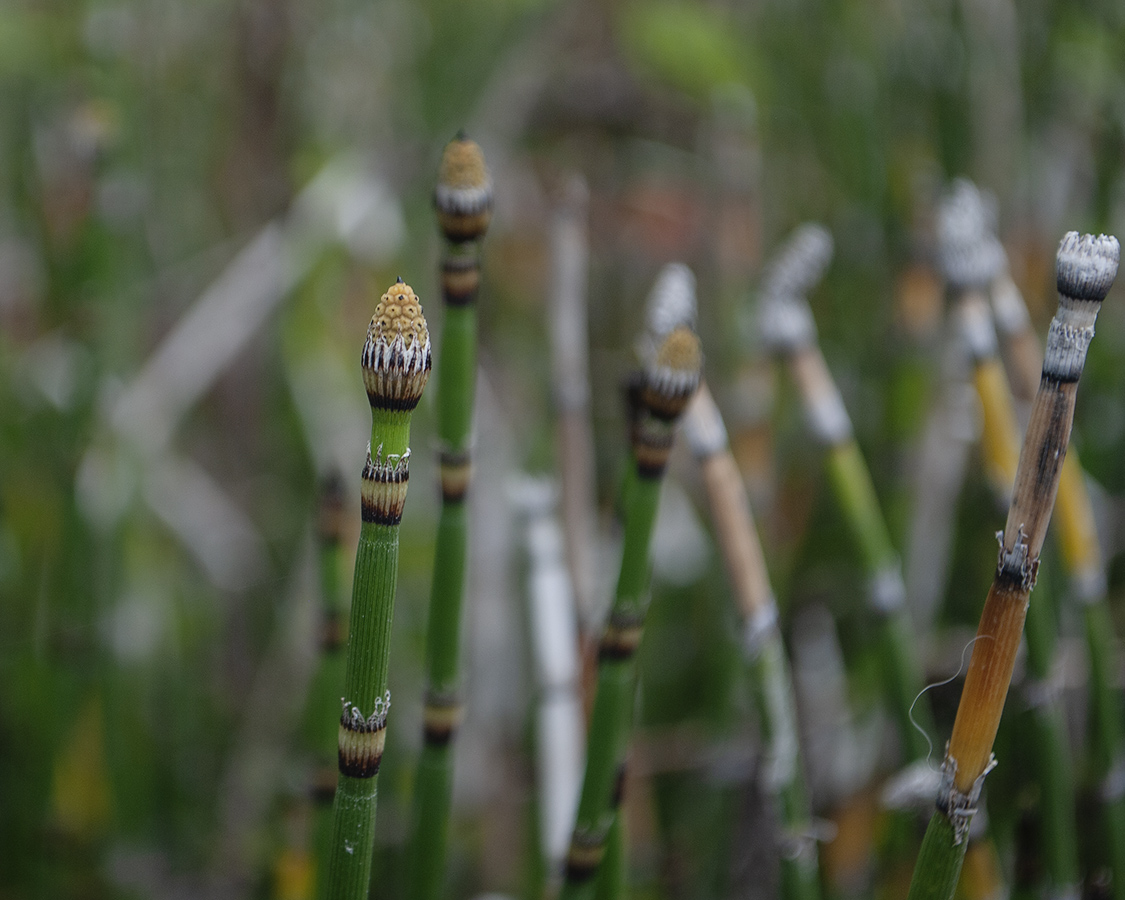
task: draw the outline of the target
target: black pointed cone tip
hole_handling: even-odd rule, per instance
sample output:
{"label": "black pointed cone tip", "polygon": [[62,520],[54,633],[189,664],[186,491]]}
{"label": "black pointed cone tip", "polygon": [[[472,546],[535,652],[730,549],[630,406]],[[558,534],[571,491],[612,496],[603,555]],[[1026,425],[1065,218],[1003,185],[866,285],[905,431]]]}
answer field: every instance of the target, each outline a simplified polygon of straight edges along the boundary
{"label": "black pointed cone tip", "polygon": [[1104,235],[1080,235],[1076,232],[1068,232],[1060,243],[1057,258],[1057,289],[1061,295],[1079,300],[1101,302],[1107,294],[1117,275],[1120,256],[1120,246],[1116,237]]}
{"label": "black pointed cone tip", "polygon": [[454,140],[462,142],[466,141],[469,139],[466,131],[464,127],[458,129],[455,135]]}
{"label": "black pointed cone tip", "polygon": [[396,284],[405,284],[404,279],[400,276],[398,276],[396,280]]}

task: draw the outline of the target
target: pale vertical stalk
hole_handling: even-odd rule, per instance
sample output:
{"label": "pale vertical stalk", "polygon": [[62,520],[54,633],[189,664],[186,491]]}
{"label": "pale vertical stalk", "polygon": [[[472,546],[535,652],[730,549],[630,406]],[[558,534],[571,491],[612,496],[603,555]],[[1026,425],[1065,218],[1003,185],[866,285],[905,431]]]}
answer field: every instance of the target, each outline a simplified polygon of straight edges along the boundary
{"label": "pale vertical stalk", "polygon": [[995,764],[992,748],[1011,678],[1041,551],[1054,502],[1073,419],[1076,391],[1100,305],[1116,275],[1120,251],[1116,238],[1084,236],[1071,232],[1061,241],[1058,258],[1059,309],[1051,324],[1039,389],[1033,405],[1002,540],[997,569],[985,604],[943,768],[943,781],[915,871],[910,898],[951,898],[965,854],[967,832],[987,773]]}
{"label": "pale vertical stalk", "polygon": [[753,688],[765,758],[762,773],[763,788],[776,802],[782,830],[781,843],[788,851],[780,858],[782,897],[786,900],[815,900],[820,896],[817,847],[812,834],[811,815],[803,778],[789,665],[778,624],[778,610],[742,480],[730,448],[721,415],[705,384],[701,386],[685,414],[683,427],[686,437],[701,468],[715,530],[744,629],[744,648],[752,670]]}
{"label": "pale vertical stalk", "polygon": [[[702,360],[699,342],[691,327],[695,315],[694,280],[683,266],[666,267],[655,290],[648,311],[648,335],[640,349],[646,363],[632,426],[632,457],[625,499],[625,529],[620,572],[615,595],[599,647],[597,684],[588,735],[585,773],[560,896],[563,900],[592,899],[608,836],[616,820],[624,774],[625,755],[632,725],[636,679],[636,652],[640,644],[649,600],[649,546],[658,506],[661,484],[673,441],[676,422],[698,385]],[[661,281],[670,281],[682,289],[660,290]]]}
{"label": "pale vertical stalk", "polygon": [[492,185],[480,147],[460,133],[444,150],[434,200],[438,222],[446,242],[441,271],[444,316],[438,370],[438,432],[441,443],[441,478],[442,508],[438,526],[426,642],[427,681],[423,720],[423,746],[415,779],[414,814],[409,851],[408,897],[414,900],[436,900],[443,886],[452,784],[452,744],[460,718],[460,638],[468,533],[466,501],[471,472],[471,433],[476,370],[476,302],[480,276],[478,243],[486,231],[491,215]]}
{"label": "pale vertical stalk", "polygon": [[594,490],[595,486],[593,437],[590,420],[590,392],[588,372],[587,281],[589,252],[586,219],[589,198],[585,180],[576,175],[567,180],[560,205],[554,215],[551,228],[552,279],[549,292],[552,370],[561,490],[561,508],[567,565],[582,633],[587,632],[595,613],[596,556],[593,545],[596,524]]}
{"label": "pale vertical stalk", "polygon": [[581,785],[585,728],[583,708],[579,692],[579,666],[575,651],[578,633],[571,583],[564,559],[564,538],[555,515],[557,491],[549,482],[527,478],[518,488],[517,499],[526,516],[525,541],[529,560],[528,592],[530,643],[536,680],[536,774],[540,848],[548,873],[559,873],[565,854]]}
{"label": "pale vertical stalk", "polygon": [[385,742],[390,700],[388,681],[391,625],[397,578],[399,528],[409,479],[409,434],[411,414],[419,401],[431,367],[431,346],[426,323],[414,291],[400,280],[382,296],[372,318],[362,356],[364,381],[372,411],[371,443],[364,468],[361,500],[362,522],[354,574],[342,713],[338,733],[338,774],[327,877],[319,881],[320,896],[334,900],[360,900],[368,895],[374,837],[378,774]]}

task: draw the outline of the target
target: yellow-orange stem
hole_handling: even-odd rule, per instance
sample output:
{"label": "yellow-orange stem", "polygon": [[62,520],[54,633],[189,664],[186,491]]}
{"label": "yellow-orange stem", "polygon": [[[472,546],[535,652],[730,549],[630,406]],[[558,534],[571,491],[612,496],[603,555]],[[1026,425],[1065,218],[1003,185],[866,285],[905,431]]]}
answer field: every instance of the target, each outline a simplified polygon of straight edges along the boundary
{"label": "yellow-orange stem", "polygon": [[982,407],[982,444],[990,477],[1001,490],[1002,496],[1009,494],[1014,483],[1020,450],[1020,434],[1009,387],[1003,368],[996,358],[979,361],[974,370],[974,382]]}
{"label": "yellow-orange stem", "polygon": [[1067,570],[1072,573],[1101,570],[1102,560],[1093,511],[1081,466],[1074,451],[1070,450],[1063,462],[1056,501],[1056,515],[1060,545]]}
{"label": "yellow-orange stem", "polygon": [[988,766],[1019,647],[1028,604],[1029,591],[994,581],[986,599],[950,741],[948,755],[957,765],[954,784],[959,792],[967,794]]}

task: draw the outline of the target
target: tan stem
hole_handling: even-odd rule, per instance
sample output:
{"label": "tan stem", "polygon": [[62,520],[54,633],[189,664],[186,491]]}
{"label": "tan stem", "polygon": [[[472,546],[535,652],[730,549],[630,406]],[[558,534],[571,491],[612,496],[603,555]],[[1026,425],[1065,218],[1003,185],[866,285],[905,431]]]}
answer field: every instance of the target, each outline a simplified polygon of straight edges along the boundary
{"label": "tan stem", "polygon": [[715,524],[715,531],[723,553],[735,598],[744,617],[751,620],[770,605],[773,596],[768,580],[764,556],[748,509],[739,471],[730,451],[721,451],[702,461],[702,471]]}
{"label": "tan stem", "polygon": [[1029,591],[993,582],[985,603],[950,741],[948,755],[957,765],[954,783],[957,790],[966,795],[988,766],[994,741],[1011,679],[1028,605]]}

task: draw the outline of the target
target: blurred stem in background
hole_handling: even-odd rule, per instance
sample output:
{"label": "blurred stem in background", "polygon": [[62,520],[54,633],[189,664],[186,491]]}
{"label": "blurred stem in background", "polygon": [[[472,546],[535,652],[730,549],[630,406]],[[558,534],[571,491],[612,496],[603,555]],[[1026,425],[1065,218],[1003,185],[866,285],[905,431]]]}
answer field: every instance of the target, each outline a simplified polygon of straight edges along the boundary
{"label": "blurred stem in background", "polygon": [[[610,833],[615,828],[625,776],[625,758],[632,725],[636,685],[636,652],[640,644],[649,600],[649,546],[657,511],[663,476],[671,449],[677,421],[699,383],[702,360],[700,346],[692,328],[695,318],[694,278],[685,267],[675,264],[664,269],[651,295],[647,315],[647,332],[641,348],[645,366],[634,395],[637,405],[631,412],[632,457],[625,490],[625,530],[621,567],[615,595],[599,648],[597,685],[588,735],[586,769],[560,897],[567,900],[594,897]],[[611,894],[618,881],[611,877],[603,887]]]}
{"label": "blurred stem in background", "polygon": [[750,663],[753,692],[764,756],[760,777],[765,790],[778,807],[781,890],[783,900],[817,900],[820,895],[818,855],[804,783],[789,665],[778,623],[778,612],[742,480],[729,446],[721,415],[705,383],[700,387],[685,414],[682,428],[702,471],[716,536],[721,548],[731,588],[744,628],[744,651]]}
{"label": "blurred stem in background", "polygon": [[560,477],[561,510],[566,557],[583,646],[591,639],[595,609],[596,566],[595,535],[596,530],[594,451],[590,414],[587,302],[588,259],[589,255],[587,217],[589,190],[583,177],[574,174],[564,183],[562,196],[552,220],[550,243],[552,257],[549,330],[552,356],[552,380]]}
{"label": "blurred stem in background", "polygon": [[844,404],[817,343],[816,330],[805,293],[818,282],[832,255],[832,238],[822,226],[806,225],[797,230],[772,264],[763,287],[760,320],[763,338],[774,353],[784,360],[800,394],[810,432],[816,441],[827,448],[827,464],[831,488],[860,553],[860,562],[867,579],[868,605],[877,622],[879,654],[883,669],[881,680],[888,707],[895,719],[903,754],[908,763],[926,758],[929,748],[926,736],[934,731],[927,699],[915,702],[922,689],[922,672],[913,649],[913,633],[905,600],[901,569]]}
{"label": "blurred stem in background", "polygon": [[423,745],[415,780],[414,819],[409,843],[409,900],[435,900],[441,895],[444,878],[452,785],[453,741],[460,718],[460,642],[468,532],[467,498],[471,469],[471,442],[477,344],[477,298],[480,276],[478,241],[484,236],[491,215],[492,185],[480,147],[461,133],[444,148],[434,200],[438,221],[446,242],[441,268],[444,317],[438,367],[438,433],[440,441],[442,509],[437,531],[426,646],[427,683],[425,687]]}
{"label": "blurred stem in background", "polygon": [[309,790],[312,806],[312,848],[316,865],[314,878],[323,878],[327,873],[331,833],[331,813],[337,781],[337,767],[331,761],[335,747],[330,742],[336,717],[333,713],[340,685],[345,681],[345,649],[347,634],[347,609],[344,591],[344,558],[345,509],[343,480],[338,472],[330,472],[322,479],[318,498],[317,529],[320,612],[318,630],[319,664],[310,689],[306,715],[306,735],[310,747],[311,779]]}
{"label": "blurred stem in background", "polygon": [[515,487],[515,499],[527,519],[524,534],[528,556],[528,607],[529,643],[536,679],[534,744],[535,748],[536,826],[535,874],[538,887],[532,895],[537,897],[557,888],[581,784],[585,721],[580,690],[581,669],[576,651],[578,628],[572,589],[565,561],[564,535],[556,516],[557,490],[548,480],[525,477]]}

